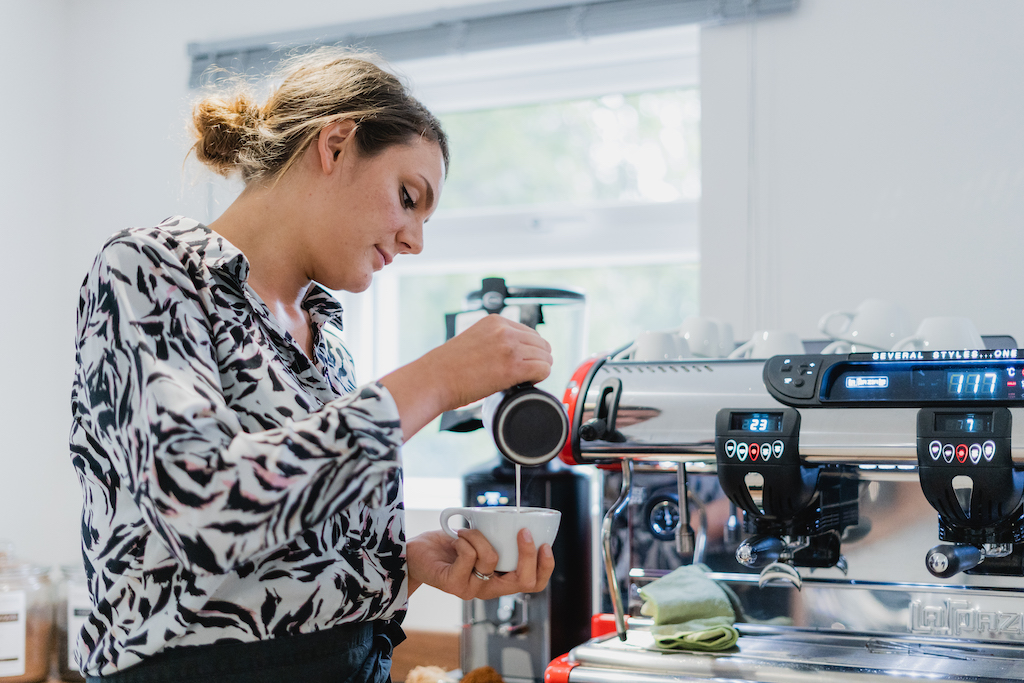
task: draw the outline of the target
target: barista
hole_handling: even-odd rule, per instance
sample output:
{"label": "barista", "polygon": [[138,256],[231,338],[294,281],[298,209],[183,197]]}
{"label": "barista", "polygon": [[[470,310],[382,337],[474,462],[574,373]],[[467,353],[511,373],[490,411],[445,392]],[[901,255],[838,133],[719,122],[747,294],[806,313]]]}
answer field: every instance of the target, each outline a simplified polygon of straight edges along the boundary
{"label": "barista", "polygon": [[83,554],[94,608],[82,632],[77,656],[90,681],[388,681],[391,648],[403,638],[400,626],[409,595],[423,582],[465,599],[538,591],[546,586],[554,565],[550,546],[536,548],[528,533],[520,534],[517,571],[495,576],[496,553],[479,532],[465,529],[454,542],[439,530],[405,541],[400,445],[440,414],[521,382],[540,382],[550,373],[551,348],[532,328],[491,315],[440,347],[375,382],[357,384],[351,358],[339,340],[343,311],[326,290],[363,291],[397,255],[421,252],[424,224],[437,207],[448,165],[448,144],[438,121],[391,75],[364,57],[336,49],[322,49],[285,63],[279,88],[260,106],[242,91],[201,100],[193,110],[196,158],[222,175],[239,174],[246,185],[237,199],[209,227],[182,216],[116,234],[103,245],[82,287],[78,318],[71,451],[83,491]]}

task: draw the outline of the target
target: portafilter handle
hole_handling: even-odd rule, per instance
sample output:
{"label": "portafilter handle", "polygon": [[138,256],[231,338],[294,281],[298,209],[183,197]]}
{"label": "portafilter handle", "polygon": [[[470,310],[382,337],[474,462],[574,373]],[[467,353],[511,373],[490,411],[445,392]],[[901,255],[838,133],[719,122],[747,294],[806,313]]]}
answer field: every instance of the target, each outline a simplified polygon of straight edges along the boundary
{"label": "portafilter handle", "polygon": [[941,544],[929,549],[925,561],[928,571],[933,575],[940,578],[949,578],[958,573],[967,571],[979,565],[985,557],[978,547],[967,544],[961,544],[951,545]]}
{"label": "portafilter handle", "polygon": [[786,544],[783,539],[777,536],[752,536],[743,541],[737,549],[735,555],[736,559],[741,565],[751,568],[762,568],[778,561],[786,549]]}

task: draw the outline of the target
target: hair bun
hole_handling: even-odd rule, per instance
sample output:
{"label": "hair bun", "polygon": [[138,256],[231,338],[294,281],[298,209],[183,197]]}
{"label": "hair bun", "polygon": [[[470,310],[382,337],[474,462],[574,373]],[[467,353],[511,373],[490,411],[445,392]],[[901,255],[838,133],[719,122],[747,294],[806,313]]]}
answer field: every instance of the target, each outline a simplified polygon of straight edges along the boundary
{"label": "hair bun", "polygon": [[192,122],[196,141],[193,147],[197,159],[219,174],[227,176],[237,169],[241,153],[252,139],[257,136],[262,117],[260,109],[246,94],[239,94],[229,101],[218,97],[207,97],[193,107]]}

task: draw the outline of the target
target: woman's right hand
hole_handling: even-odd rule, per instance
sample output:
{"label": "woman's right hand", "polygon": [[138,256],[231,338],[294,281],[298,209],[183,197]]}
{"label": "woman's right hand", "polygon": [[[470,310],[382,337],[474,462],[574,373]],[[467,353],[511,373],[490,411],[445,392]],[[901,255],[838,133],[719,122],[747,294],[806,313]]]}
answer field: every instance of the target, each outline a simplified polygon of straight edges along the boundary
{"label": "woman's right hand", "polygon": [[542,381],[550,374],[552,358],[550,345],[534,329],[492,313],[422,357],[379,380],[390,392],[398,406],[405,440],[442,413],[463,406],[520,383]]}

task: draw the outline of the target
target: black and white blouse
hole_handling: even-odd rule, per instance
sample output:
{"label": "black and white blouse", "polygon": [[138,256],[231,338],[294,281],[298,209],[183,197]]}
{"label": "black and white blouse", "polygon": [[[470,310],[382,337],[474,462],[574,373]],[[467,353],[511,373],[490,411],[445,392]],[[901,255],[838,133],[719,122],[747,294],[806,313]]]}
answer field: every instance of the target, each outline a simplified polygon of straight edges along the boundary
{"label": "black and white blouse", "polygon": [[83,492],[83,553],[94,607],[79,640],[80,666],[89,675],[106,675],[128,667],[166,648],[226,641],[248,642],[329,628],[343,623],[393,618],[406,609],[407,595],[399,414],[390,393],[377,383],[356,387],[351,358],[340,341],[341,305],[315,284],[302,303],[313,323],[314,358],[311,362],[247,283],[248,261],[238,249],[197,221],[175,217],[152,229],[130,229],[113,236],[103,247],[84,281],[79,302],[70,448]]}

